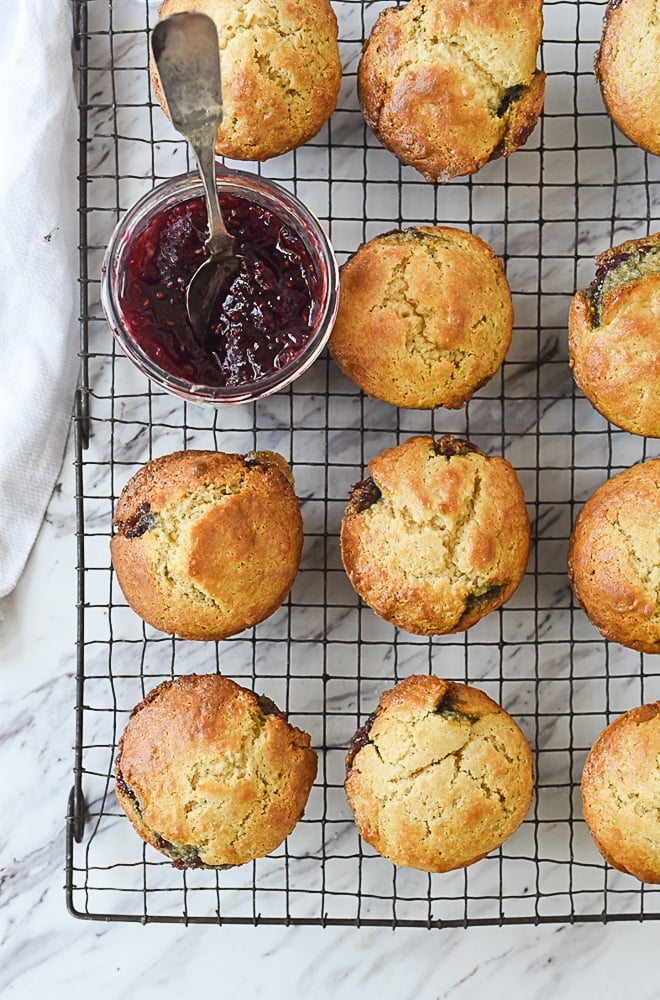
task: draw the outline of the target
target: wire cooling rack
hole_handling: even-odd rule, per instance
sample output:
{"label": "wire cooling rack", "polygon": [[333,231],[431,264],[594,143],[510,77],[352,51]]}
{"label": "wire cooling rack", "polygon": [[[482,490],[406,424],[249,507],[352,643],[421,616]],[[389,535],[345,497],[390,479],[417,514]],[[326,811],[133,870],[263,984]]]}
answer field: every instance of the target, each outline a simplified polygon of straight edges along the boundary
{"label": "wire cooling rack", "polygon": [[[80,64],[80,232],[81,382],[76,420],[79,602],[75,767],[67,824],[67,898],[71,913],[84,918],[139,921],[437,926],[659,918],[660,891],[604,866],[581,819],[579,782],[586,753],[600,730],[619,713],[660,696],[660,661],[603,641],[573,602],[565,573],[568,540],[576,512],[597,485],[622,468],[658,454],[660,445],[611,428],[576,391],[567,362],[566,321],[571,294],[591,281],[595,253],[658,228],[660,161],[631,146],[606,117],[592,68],[604,11],[603,3],[546,1],[542,62],[548,76],[544,114],[526,146],[469,178],[432,186],[383,149],[364,126],[356,99],[356,70],[362,42],[385,3],[336,2],[344,76],[337,110],[321,133],[303,148],[254,168],[290,188],[317,214],[329,232],[341,263],[364,240],[391,228],[438,222],[470,229],[489,242],[504,261],[514,300],[516,322],[512,346],[502,370],[462,411],[403,411],[363,397],[324,356],[293,388],[257,404],[215,411],[186,404],[150,386],[115,348],[99,304],[101,260],[112,228],[120,215],[154,183],[190,168],[186,148],[154,102],[147,73],[148,35],[157,7],[142,0],[77,0]],[[274,448],[293,464],[306,535],[300,572],[286,606],[257,628],[220,644],[182,642],[147,628],[127,606],[111,572],[108,549],[113,506],[124,483],[148,458],[186,447],[240,451]],[[177,870],[136,836],[115,801],[112,771],[117,741],[132,708],[157,683],[180,674],[218,670],[272,697],[311,738],[319,753],[319,773],[303,821],[272,856],[227,872]],[[527,575],[512,601],[462,635],[423,639],[393,629],[362,605],[347,582],[338,553],[338,529],[350,485],[363,478],[370,457],[414,433],[454,433],[508,458],[520,475],[533,525],[533,548]],[[360,841],[343,792],[345,752],[353,732],[374,709],[381,691],[408,674],[428,672],[478,685],[518,720],[535,752],[536,794],[528,818],[499,851],[464,871],[434,876],[393,866]]]}

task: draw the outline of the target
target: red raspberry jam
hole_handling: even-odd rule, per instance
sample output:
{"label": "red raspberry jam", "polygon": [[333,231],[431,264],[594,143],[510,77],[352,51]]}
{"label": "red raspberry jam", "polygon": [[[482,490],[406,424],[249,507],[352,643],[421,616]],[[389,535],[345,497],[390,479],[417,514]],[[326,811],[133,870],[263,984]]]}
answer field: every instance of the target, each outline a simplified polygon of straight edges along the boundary
{"label": "red raspberry jam", "polygon": [[220,201],[227,230],[236,238],[236,252],[244,256],[237,271],[222,288],[212,313],[205,345],[197,343],[187,317],[185,288],[206,256],[207,215],[204,198],[196,197],[179,203],[154,216],[127,248],[126,265],[118,286],[119,308],[132,338],[155,364],[171,375],[190,382],[214,387],[247,385],[287,365],[296,358],[312,334],[321,281],[303,240],[276,214],[257,203],[229,194],[221,194]]}

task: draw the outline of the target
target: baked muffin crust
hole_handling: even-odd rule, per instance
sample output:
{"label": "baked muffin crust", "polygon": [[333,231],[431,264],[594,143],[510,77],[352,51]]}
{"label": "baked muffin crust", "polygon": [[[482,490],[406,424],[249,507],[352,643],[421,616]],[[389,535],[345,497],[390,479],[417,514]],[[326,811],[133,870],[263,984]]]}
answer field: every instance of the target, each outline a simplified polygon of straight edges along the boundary
{"label": "baked muffin crust", "polygon": [[297,573],[303,542],[302,520],[290,470],[283,457],[272,452],[257,452],[246,456],[207,451],[190,450],[168,454],[148,463],[128,481],[118,500],[113,521],[115,532],[110,544],[112,561],[122,592],[133,610],[155,628],[189,639],[221,639],[261,622],[280,606],[288,594]]}
{"label": "baked muffin crust", "polygon": [[511,341],[513,314],[511,296],[502,265],[486,242],[467,232],[450,227],[432,226],[389,232],[364,244],[340,269],[340,307],[329,343],[330,353],[343,372],[368,394],[396,406],[412,408],[461,407],[501,366]]}
{"label": "baked muffin crust", "polygon": [[660,653],[660,543],[657,527],[660,522],[660,459],[653,459],[616,474],[600,486],[586,502],[576,518],[571,537],[568,559],[568,574],[576,598],[594,626],[605,638],[643,652]]}
{"label": "baked muffin crust", "polygon": [[542,108],[546,76],[535,69],[542,28],[542,3],[538,0],[411,0],[404,7],[383,10],[364,46],[358,72],[358,93],[365,120],[384,146],[431,181],[446,181],[455,176],[474,173],[492,158],[509,155],[528,139]]}
{"label": "baked muffin crust", "polygon": [[375,713],[359,731],[347,756],[346,793],[362,838],[396,864],[433,872],[444,872],[471,865],[502,844],[522,822],[529,808],[533,787],[532,758],[529,744],[513,719],[480,690],[432,676],[415,676],[407,678],[382,695]]}
{"label": "baked muffin crust", "polygon": [[[338,29],[336,16],[328,0],[244,0],[240,5],[223,0],[164,0],[159,10],[159,19],[183,11],[206,14],[214,20],[218,32],[223,90],[223,118],[217,130],[216,151],[218,155],[244,160],[264,160],[287,152],[303,144],[315,135],[334,111],[341,81],[341,67],[337,42]],[[153,59],[150,68],[155,95],[166,114],[167,108]]]}
{"label": "baked muffin crust", "polygon": [[225,867],[238,865],[271,852],[289,835],[301,817],[316,774],[317,759],[308,734],[289,725],[274,704],[220,675],[190,675],[160,684],[134,709],[120,740],[115,769],[117,798],[140,837],[171,858],[176,867]]}
{"label": "baked muffin crust", "polygon": [[609,865],[644,882],[660,883],[660,701],[633,709],[619,717],[602,731],[588,754],[581,780],[583,815],[598,849]]}
{"label": "baked muffin crust", "polygon": [[576,383],[595,408],[609,421],[627,431],[649,437],[660,437],[660,232],[611,247],[596,258],[596,276],[588,288],[574,294],[569,315],[569,360]]}
{"label": "baked muffin crust", "polygon": [[429,436],[415,436],[371,459],[368,479],[352,488],[341,526],[340,539],[342,562],[355,590],[377,615],[409,632],[426,636],[465,630],[510,598],[524,575],[530,549],[530,526],[521,487],[512,466],[502,457],[485,457],[473,444],[446,435],[436,441]]}
{"label": "baked muffin crust", "polygon": [[610,0],[606,8],[600,45],[595,57],[595,72],[607,111],[615,124],[632,142],[651,153],[660,156],[660,61],[657,56],[660,51],[660,24],[656,0]]}

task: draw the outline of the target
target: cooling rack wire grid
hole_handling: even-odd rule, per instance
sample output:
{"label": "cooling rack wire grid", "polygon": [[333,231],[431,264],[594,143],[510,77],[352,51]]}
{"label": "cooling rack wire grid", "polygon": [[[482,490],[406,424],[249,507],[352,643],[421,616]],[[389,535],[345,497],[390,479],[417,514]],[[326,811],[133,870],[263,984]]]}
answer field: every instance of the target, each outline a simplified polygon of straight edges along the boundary
{"label": "cooling rack wire grid", "polygon": [[[76,416],[79,616],[74,780],[67,819],[67,899],[71,913],[84,918],[136,921],[423,926],[658,919],[660,892],[604,866],[581,819],[579,782],[586,753],[600,730],[620,712],[660,697],[659,659],[603,642],[572,599],[566,573],[567,540],[580,505],[609,475],[660,452],[659,445],[608,426],[575,388],[568,365],[566,323],[571,294],[591,281],[595,253],[658,228],[660,160],[634,147],[610,124],[592,70],[605,4],[556,0],[545,2],[541,62],[548,75],[544,113],[526,146],[469,177],[433,186],[384,150],[365,127],[356,98],[356,72],[361,46],[384,3],[336,2],[344,76],[338,106],[328,125],[307,146],[254,168],[289,188],[315,212],[329,233],[341,263],[364,240],[395,227],[439,223],[470,229],[489,243],[505,263],[516,315],[513,343],[501,372],[460,411],[404,411],[363,397],[325,355],[293,388],[253,405],[217,410],[191,406],[151,386],[115,348],[100,306],[101,261],[114,222],[155,183],[191,168],[186,148],[154,101],[147,70],[149,33],[158,5],[140,0],[76,0],[80,70],[80,251],[81,383]],[[257,628],[220,644],[177,641],[145,626],[127,606],[110,569],[108,549],[113,508],[123,484],[147,459],[181,448],[278,450],[292,463],[304,518],[305,542],[300,572],[286,605]],[[115,801],[112,771],[117,741],[133,706],[160,681],[186,673],[218,670],[274,699],[294,724],[309,731],[319,755],[319,773],[303,819],[274,855],[229,871],[178,871],[136,836]],[[463,634],[425,639],[394,630],[359,602],[342,569],[337,534],[349,486],[363,478],[369,458],[415,433],[456,434],[513,463],[523,486],[534,533],[528,572],[511,602]],[[434,876],[393,866],[360,841],[343,792],[345,750],[353,733],[375,707],[381,691],[408,674],[429,672],[479,686],[515,716],[535,751],[536,793],[527,819],[501,849],[467,870]]]}

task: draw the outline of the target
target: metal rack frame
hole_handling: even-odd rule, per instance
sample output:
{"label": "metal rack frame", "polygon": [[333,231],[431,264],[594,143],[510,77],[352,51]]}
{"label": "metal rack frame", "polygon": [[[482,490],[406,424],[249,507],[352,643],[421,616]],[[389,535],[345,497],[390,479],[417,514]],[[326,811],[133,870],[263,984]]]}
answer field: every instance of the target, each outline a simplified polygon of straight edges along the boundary
{"label": "metal rack frame", "polygon": [[[324,356],[294,387],[262,403],[217,412],[188,405],[149,386],[115,348],[99,305],[100,260],[115,219],[152,184],[190,167],[187,151],[152,99],[147,70],[148,36],[157,6],[149,0],[75,0],[80,72],[80,277],[81,377],[75,418],[78,561],[78,644],[74,776],[67,814],[66,896],[70,912],[79,918],[147,922],[414,926],[422,927],[660,919],[660,891],[606,867],[580,818],[579,783],[584,757],[599,731],[620,712],[660,697],[658,660],[604,642],[572,600],[564,566],[570,530],[579,506],[600,482],[629,464],[658,455],[660,445],[610,427],[576,391],[567,362],[565,323],[571,294],[591,280],[595,253],[657,227],[660,210],[660,160],[632,147],[609,123],[591,69],[605,5],[587,0],[547,0],[542,56],[549,80],[543,116],[525,147],[468,178],[432,186],[381,148],[362,121],[354,89],[360,46],[384,3],[337,1],[344,79],[337,112],[308,146],[255,168],[294,190],[327,227],[341,262],[366,239],[389,228],[437,222],[474,230],[503,258],[513,294],[517,328],[503,370],[460,411],[402,411],[363,397]],[[285,606],[264,624],[221,644],[189,644],[153,631],[127,608],[111,571],[108,550],[113,504],[128,477],[150,457],[187,446],[235,451],[274,447],[292,462],[307,535],[299,577]],[[303,820],[275,855],[228,872],[178,871],[136,837],[114,799],[112,768],[118,737],[132,707],[157,683],[182,673],[218,670],[272,697],[296,724],[310,731],[319,756],[319,775]],[[510,602],[464,634],[422,640],[391,628],[360,603],[344,575],[338,553],[338,528],[348,489],[374,454],[414,433],[454,433],[510,460],[521,478],[533,526],[533,550],[525,580]],[[343,792],[343,760],[350,736],[372,711],[382,690],[409,673],[428,671],[478,685],[509,710],[527,734],[535,754],[536,796],[529,817],[501,849],[467,870],[437,876],[393,867],[359,840]]]}

